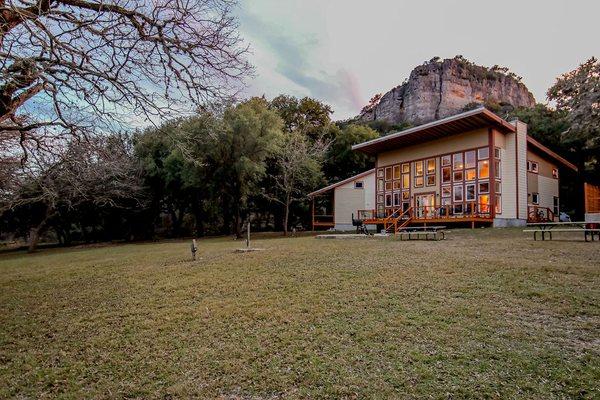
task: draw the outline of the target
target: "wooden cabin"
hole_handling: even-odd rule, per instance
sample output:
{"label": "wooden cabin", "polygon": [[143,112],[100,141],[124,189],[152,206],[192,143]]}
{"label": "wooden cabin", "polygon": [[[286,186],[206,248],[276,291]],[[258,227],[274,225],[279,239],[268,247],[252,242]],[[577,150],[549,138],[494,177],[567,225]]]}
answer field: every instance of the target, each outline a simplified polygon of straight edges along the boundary
{"label": "wooden cabin", "polygon": [[[309,197],[331,195],[333,199],[329,223],[323,226],[344,230],[351,226],[352,214],[367,224],[381,226],[388,230],[394,230],[407,225],[440,224],[457,224],[498,226],[522,226],[528,221],[553,221],[558,219],[560,169],[578,170],[574,165],[527,135],[527,125],[519,121],[507,122],[485,108],[479,108],[355,145],[352,149],[374,156],[376,160],[375,169],[311,193]],[[357,208],[359,196],[351,189],[352,183],[373,173],[373,179],[364,180],[364,185],[373,184],[372,188],[362,187],[364,208]],[[313,227],[319,226],[320,220],[313,207]]]}

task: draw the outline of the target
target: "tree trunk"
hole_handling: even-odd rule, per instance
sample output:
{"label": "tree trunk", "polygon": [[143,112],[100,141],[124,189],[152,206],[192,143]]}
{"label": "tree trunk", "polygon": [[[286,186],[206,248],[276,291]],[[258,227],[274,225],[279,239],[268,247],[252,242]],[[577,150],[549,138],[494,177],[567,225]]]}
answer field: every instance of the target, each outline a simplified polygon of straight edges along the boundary
{"label": "tree trunk", "polygon": [[237,238],[242,238],[241,229],[240,223],[241,219],[241,211],[238,203],[236,203],[235,210],[234,228],[233,230]]}
{"label": "tree trunk", "polygon": [[40,226],[36,227],[34,227],[30,229],[29,235],[28,252],[30,253],[35,251],[39,243],[40,235]]}
{"label": "tree trunk", "polygon": [[286,197],[285,207],[283,223],[283,235],[287,237],[288,231],[289,211],[290,205],[290,198],[289,193]]}
{"label": "tree trunk", "polygon": [[47,227],[47,223],[54,214],[54,209],[46,209],[46,214],[44,218],[37,226],[30,228],[28,248],[28,252],[32,252],[36,250],[39,243],[40,237],[41,235]]}

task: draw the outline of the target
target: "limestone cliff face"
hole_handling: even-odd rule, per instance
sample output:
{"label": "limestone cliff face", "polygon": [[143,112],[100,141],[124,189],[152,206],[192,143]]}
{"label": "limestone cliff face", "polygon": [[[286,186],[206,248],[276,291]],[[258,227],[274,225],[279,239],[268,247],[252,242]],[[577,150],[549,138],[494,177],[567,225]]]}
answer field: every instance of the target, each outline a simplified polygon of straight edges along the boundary
{"label": "limestone cliff face", "polygon": [[459,113],[468,103],[488,103],[509,104],[515,107],[534,107],[535,99],[523,83],[519,82],[515,74],[509,74],[505,68],[488,68],[475,65],[460,57],[442,60],[434,59],[417,67],[412,71],[408,80],[383,95],[378,102],[365,107],[358,118],[362,121],[384,120],[392,124],[407,123],[417,125]]}

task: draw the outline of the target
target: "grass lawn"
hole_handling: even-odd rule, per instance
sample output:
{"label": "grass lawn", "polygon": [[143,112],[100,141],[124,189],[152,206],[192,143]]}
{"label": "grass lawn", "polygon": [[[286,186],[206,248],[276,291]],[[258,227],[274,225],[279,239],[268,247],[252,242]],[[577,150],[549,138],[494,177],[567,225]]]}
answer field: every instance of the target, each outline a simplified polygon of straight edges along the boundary
{"label": "grass lawn", "polygon": [[189,262],[189,242],[168,242],[103,247],[43,250],[33,255],[10,253],[0,255],[0,398],[167,398],[190,397],[235,399],[308,398],[599,398],[600,390],[600,244],[577,241],[534,242],[520,230],[454,230],[445,241],[319,240],[309,237],[256,240],[253,244],[266,250],[242,255],[231,252],[243,244],[223,238],[199,241],[201,261]]}

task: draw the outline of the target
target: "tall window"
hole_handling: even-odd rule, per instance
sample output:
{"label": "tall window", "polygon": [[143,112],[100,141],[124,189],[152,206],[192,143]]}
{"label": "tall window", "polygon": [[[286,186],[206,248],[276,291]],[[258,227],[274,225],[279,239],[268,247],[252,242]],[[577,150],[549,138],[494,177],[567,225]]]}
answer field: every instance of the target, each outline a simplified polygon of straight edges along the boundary
{"label": "tall window", "polygon": [[385,180],[387,181],[392,179],[392,167],[386,167],[385,170]]}
{"label": "tall window", "polygon": [[436,182],[436,175],[435,177],[436,169],[436,160],[434,159],[428,159],[426,162],[426,185],[429,186],[435,186]]}
{"label": "tall window", "polygon": [[424,162],[422,161],[418,161],[414,163],[415,171],[414,169],[415,178],[414,185],[416,188],[423,187],[424,183]]}
{"label": "tall window", "polygon": [[402,177],[402,188],[405,189],[409,189],[410,187],[410,174],[403,174]]}
{"label": "tall window", "polygon": [[443,167],[442,170],[442,183],[450,183],[451,181],[451,175],[452,175],[450,167]]}
{"label": "tall window", "polygon": [[478,178],[481,179],[485,179],[489,178],[489,160],[483,160],[478,162]]}
{"label": "tall window", "polygon": [[435,159],[428,159],[427,162],[427,173],[428,175],[435,174],[436,170],[436,163]]}
{"label": "tall window", "polygon": [[476,154],[475,150],[471,150],[473,151],[469,151],[465,152],[465,168],[475,168],[476,164]]}
{"label": "tall window", "polygon": [[464,168],[463,159],[463,154],[461,153],[456,153],[454,154],[453,155],[453,169],[455,170],[459,170]]}
{"label": "tall window", "polygon": [[441,157],[441,165],[444,166],[450,166],[451,164],[451,156],[449,155],[445,155]]}
{"label": "tall window", "polygon": [[423,161],[419,161],[415,162],[415,176],[422,176],[423,174]]}

